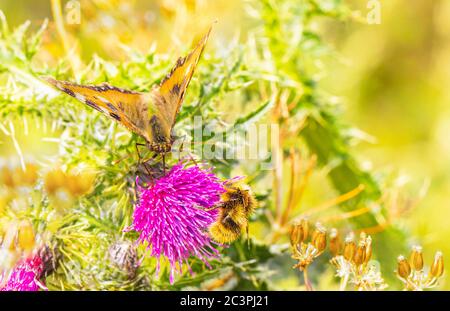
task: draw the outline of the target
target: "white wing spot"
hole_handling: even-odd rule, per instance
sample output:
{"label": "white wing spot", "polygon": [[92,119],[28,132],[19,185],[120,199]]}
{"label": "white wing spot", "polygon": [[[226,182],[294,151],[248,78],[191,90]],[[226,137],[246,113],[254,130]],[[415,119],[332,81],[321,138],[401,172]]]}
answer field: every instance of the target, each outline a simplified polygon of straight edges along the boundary
{"label": "white wing spot", "polygon": [[75,98],[82,102],[85,102],[86,99],[85,96],[82,95],[78,93],[76,93],[75,96]]}
{"label": "white wing spot", "polygon": [[103,113],[108,114],[109,114],[109,111],[103,107],[101,106],[99,106],[100,109]]}
{"label": "white wing spot", "polygon": [[98,99],[104,103],[109,103],[109,101],[105,98],[101,96],[96,96]]}

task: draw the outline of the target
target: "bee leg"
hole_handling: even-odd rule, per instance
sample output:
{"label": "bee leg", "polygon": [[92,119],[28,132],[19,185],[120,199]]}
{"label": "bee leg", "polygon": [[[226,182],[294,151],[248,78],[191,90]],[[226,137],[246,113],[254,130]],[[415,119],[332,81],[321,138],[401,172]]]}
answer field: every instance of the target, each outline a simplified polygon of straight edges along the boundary
{"label": "bee leg", "polygon": [[197,166],[198,166],[198,163],[197,162],[193,157],[191,153],[189,153],[190,160]]}
{"label": "bee leg", "polygon": [[114,161],[113,164],[113,165],[117,165],[118,164],[122,161],[128,157],[130,156],[128,155],[126,156],[125,156],[119,159]]}
{"label": "bee leg", "polygon": [[219,208],[218,206],[214,206],[209,208],[205,208],[202,210],[207,211],[211,211],[216,209]]}
{"label": "bee leg", "polygon": [[214,205],[211,207],[207,208],[197,207],[205,211],[210,211],[214,210],[218,208],[222,208],[223,207],[223,203],[219,203]]}
{"label": "bee leg", "polygon": [[142,158],[139,151],[138,146],[142,146],[145,144],[137,143],[136,141],[135,146],[135,147],[138,157],[138,166],[141,162]]}

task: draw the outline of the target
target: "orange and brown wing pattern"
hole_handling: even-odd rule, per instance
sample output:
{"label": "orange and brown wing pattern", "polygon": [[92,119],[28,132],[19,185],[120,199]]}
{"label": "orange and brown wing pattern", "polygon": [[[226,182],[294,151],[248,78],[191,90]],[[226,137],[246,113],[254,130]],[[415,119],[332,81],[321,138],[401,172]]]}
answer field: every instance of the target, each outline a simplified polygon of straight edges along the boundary
{"label": "orange and brown wing pattern", "polygon": [[173,126],[177,115],[184,98],[186,90],[193,75],[195,69],[203,51],[211,30],[211,26],[205,35],[200,40],[192,51],[187,56],[178,59],[175,65],[167,76],[163,79],[158,87],[152,90],[155,105],[159,111],[160,117],[164,119],[165,127],[169,132],[165,134],[170,136],[170,132]]}
{"label": "orange and brown wing pattern", "polygon": [[104,83],[100,85],[81,85],[65,81],[61,81],[48,77],[43,77],[46,81],[55,87],[91,107],[107,115],[130,130],[144,137],[147,141],[151,140],[148,126],[149,124],[149,111],[148,113],[149,104],[144,94],[138,92],[126,90]]}

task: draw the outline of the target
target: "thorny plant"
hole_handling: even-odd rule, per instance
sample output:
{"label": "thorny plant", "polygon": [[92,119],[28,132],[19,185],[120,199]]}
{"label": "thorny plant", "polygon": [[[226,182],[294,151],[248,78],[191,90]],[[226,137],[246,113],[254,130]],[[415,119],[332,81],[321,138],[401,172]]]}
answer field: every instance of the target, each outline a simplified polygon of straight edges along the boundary
{"label": "thorny plant", "polygon": [[[337,228],[332,228],[327,235],[326,229],[318,222],[314,231],[310,234],[309,223],[307,219],[303,218],[292,226],[290,235],[292,258],[298,262],[292,268],[297,269],[303,273],[305,288],[310,291],[314,289],[308,276],[308,267],[327,250],[327,240],[329,253],[333,256],[330,261],[336,271],[336,275],[340,280],[339,290],[344,291],[351,285],[356,291],[374,291],[387,289],[388,285],[382,276],[379,267],[379,263],[372,258],[373,252],[371,236],[363,232],[361,233],[358,241],[356,241],[354,232],[350,232],[343,242]],[[424,261],[421,247],[414,245],[409,261],[402,256],[398,256],[398,267],[395,273],[405,286],[404,290],[420,290],[429,289],[437,286],[444,273],[443,256],[441,252],[437,252],[431,267],[426,274],[424,267]]]}

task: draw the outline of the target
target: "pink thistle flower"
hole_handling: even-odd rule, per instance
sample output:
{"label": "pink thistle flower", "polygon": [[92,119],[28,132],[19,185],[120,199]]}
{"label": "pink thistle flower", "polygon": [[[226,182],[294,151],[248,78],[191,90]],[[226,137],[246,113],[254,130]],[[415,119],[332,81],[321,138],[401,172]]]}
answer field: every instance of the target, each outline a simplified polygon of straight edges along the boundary
{"label": "pink thistle flower", "polygon": [[158,259],[156,274],[158,274],[161,256],[165,257],[170,263],[170,283],[173,284],[174,278],[174,272],[182,273],[182,267],[185,262],[191,272],[187,259],[191,256],[195,256],[200,259],[209,267],[208,259],[218,257],[219,253],[211,243],[207,230],[211,223],[215,221],[217,214],[216,210],[204,211],[215,204],[220,200],[220,196],[224,191],[223,184],[210,170],[204,170],[197,166],[187,167],[181,162],[172,167],[169,173],[159,179],[148,188],[139,187],[140,200],[134,211],[132,226],[125,231],[134,230],[140,232],[139,243],[147,244],[147,248],[152,250],[150,255]]}
{"label": "pink thistle flower", "polygon": [[39,256],[35,256],[30,258],[22,260],[13,268],[5,285],[0,288],[1,291],[37,291],[40,289],[48,290],[41,282],[40,279],[43,274],[44,266],[43,262]]}

